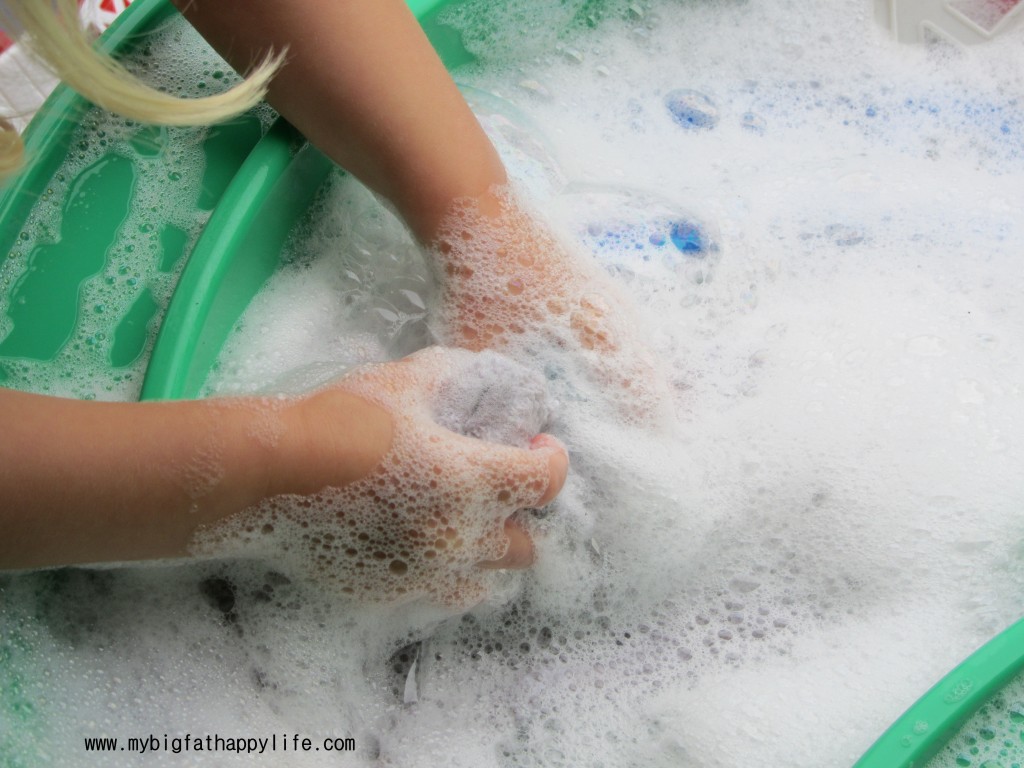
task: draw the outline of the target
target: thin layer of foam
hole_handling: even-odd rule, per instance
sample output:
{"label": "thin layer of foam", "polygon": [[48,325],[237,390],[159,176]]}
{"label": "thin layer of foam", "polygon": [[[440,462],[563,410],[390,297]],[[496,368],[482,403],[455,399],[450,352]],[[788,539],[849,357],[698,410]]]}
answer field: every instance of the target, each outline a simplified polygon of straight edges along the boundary
{"label": "thin layer of foam", "polygon": [[[426,320],[427,307],[436,303],[436,288],[419,249],[401,224],[373,195],[346,175],[332,176],[303,223],[285,246],[282,267],[254,300],[236,328],[206,386],[207,393],[244,394],[265,391],[299,392],[309,390],[357,365],[397,358],[428,345],[433,339]],[[336,259],[320,258],[325,253],[336,253]],[[266,342],[253,346],[254,338],[261,338]]]}

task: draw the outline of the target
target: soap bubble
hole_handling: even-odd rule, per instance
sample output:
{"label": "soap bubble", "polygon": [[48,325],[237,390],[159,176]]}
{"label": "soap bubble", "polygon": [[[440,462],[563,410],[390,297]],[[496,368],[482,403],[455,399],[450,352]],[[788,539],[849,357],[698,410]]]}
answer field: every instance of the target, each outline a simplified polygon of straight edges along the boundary
{"label": "soap bubble", "polygon": [[713,222],[658,194],[638,189],[576,184],[552,203],[553,216],[586,246],[610,274],[626,280],[648,282],[685,277],[685,282],[701,284],[710,280],[720,255],[719,234]]}
{"label": "soap bubble", "polygon": [[741,127],[756,134],[764,134],[767,127],[767,121],[760,115],[753,112],[745,112],[741,118]]}
{"label": "soap bubble", "polygon": [[711,130],[717,125],[719,118],[718,109],[712,100],[706,95],[698,91],[689,89],[677,89],[668,93],[665,98],[665,103],[672,118],[678,125],[688,130]]}

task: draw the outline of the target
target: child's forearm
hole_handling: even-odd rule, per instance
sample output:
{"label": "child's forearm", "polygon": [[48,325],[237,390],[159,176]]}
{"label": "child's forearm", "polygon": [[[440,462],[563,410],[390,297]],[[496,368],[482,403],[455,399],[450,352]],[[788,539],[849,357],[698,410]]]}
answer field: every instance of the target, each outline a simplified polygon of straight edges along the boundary
{"label": "child's forearm", "polygon": [[192,23],[233,65],[243,71],[270,50],[288,49],[287,62],[272,83],[268,100],[326,154],[393,203],[420,240],[429,243],[454,199],[462,197],[488,198],[488,189],[507,180],[500,159],[403,0],[304,0],[290,4],[271,0],[174,0]]}
{"label": "child's forearm", "polygon": [[[0,569],[186,556],[190,540],[200,526],[212,524],[277,492],[311,493],[328,484],[343,484],[364,475],[381,459],[390,439],[390,419],[363,399],[335,391],[299,401],[270,401],[257,398],[159,403],[98,403],[47,397],[0,388],[0,421],[6,426],[0,443]],[[334,444],[324,445],[325,418],[338,426],[328,433]],[[329,434],[345,435],[334,442]]]}
{"label": "child's forearm", "polygon": [[[317,523],[323,541],[337,539],[359,549],[366,530],[389,532],[373,545],[371,562],[359,576],[359,591],[372,594],[377,576],[387,581],[390,560],[419,560],[415,590],[438,579],[445,583],[475,567],[524,567],[532,561],[532,542],[513,514],[522,508],[546,505],[562,488],[569,463],[563,447],[548,436],[535,436],[527,449],[491,443],[448,431],[434,421],[433,403],[438,389],[474,361],[469,352],[431,348],[394,363],[359,367],[323,390],[295,399],[232,398],[152,403],[100,403],[56,398],[0,388],[0,422],[6,427],[0,446],[0,570],[180,557],[193,551],[220,552],[196,541],[202,527],[223,533],[225,521],[236,545],[245,539],[245,526],[268,509],[257,502],[282,495],[328,498],[334,506],[317,508],[317,498],[299,500],[303,522]],[[294,543],[287,536],[267,539],[259,557],[276,551],[314,576],[322,554],[318,544],[285,554]],[[436,535],[425,535],[443,521],[445,544],[436,545]]]}

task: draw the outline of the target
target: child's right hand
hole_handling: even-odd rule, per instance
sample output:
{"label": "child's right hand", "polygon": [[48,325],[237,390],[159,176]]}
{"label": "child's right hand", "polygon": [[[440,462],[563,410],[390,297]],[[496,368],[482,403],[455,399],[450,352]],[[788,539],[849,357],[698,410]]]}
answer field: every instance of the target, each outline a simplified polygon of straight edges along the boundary
{"label": "child's right hand", "polygon": [[469,349],[497,349],[522,362],[533,362],[539,345],[571,350],[624,416],[652,427],[673,419],[669,389],[664,375],[641,337],[635,332],[636,322],[629,301],[600,266],[568,246],[520,205],[508,189],[493,189],[488,195],[458,202],[438,229],[434,251],[442,292],[442,329],[446,342]]}

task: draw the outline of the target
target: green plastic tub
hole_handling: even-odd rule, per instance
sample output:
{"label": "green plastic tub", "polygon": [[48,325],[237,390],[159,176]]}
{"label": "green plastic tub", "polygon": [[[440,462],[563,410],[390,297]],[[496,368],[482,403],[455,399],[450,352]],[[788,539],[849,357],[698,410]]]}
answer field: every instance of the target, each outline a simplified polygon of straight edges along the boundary
{"label": "green plastic tub", "polygon": [[[115,369],[147,356],[141,396],[146,399],[196,397],[224,342],[246,306],[277,266],[283,243],[334,166],[282,118],[263,131],[258,118],[250,115],[213,128],[204,140],[205,167],[196,207],[209,214],[195,232],[160,232],[165,262],[178,264],[181,273],[167,306],[145,295],[98,332],[117,341],[108,362]],[[80,287],[85,280],[96,277],[109,259],[125,209],[138,197],[140,180],[130,160],[113,154],[88,167],[79,177],[55,186],[54,175],[70,152],[88,103],[63,85],[52,94],[24,134],[31,167],[0,190],[0,253],[16,256],[37,205],[57,188],[66,198],[59,239],[31,249],[24,274],[0,284],[0,309],[7,313],[8,331],[0,323],[0,384],[10,383],[11,373],[23,361],[59,360],[73,342],[72,333],[80,319]],[[130,53],[144,43],[146,32],[158,29],[177,13],[167,0],[137,0],[106,32],[99,45],[109,52]],[[471,60],[455,31],[436,22],[446,0],[410,0],[409,4],[449,68]]]}
{"label": "green plastic tub", "polygon": [[[177,279],[165,307],[144,293],[125,312],[111,317],[105,331],[116,340],[107,358],[111,369],[134,364],[144,372],[140,397],[152,399],[190,398],[198,396],[222,346],[252,298],[278,266],[282,246],[332,170],[332,165],[282,119],[267,125],[254,116],[217,127],[204,138],[206,164],[197,206],[204,210],[195,232],[165,231],[158,233],[161,258]],[[55,91],[26,133],[26,147],[34,163],[0,191],[0,254],[16,255],[35,208],[61,189],[66,190],[60,238],[29,253],[26,272],[0,283],[0,309],[6,316],[6,325],[0,324],[0,384],[18,385],[11,373],[27,361],[60,361],[82,311],[79,292],[83,281],[101,272],[116,237],[108,221],[121,221],[140,180],[124,158],[102,158],[78,178],[58,186],[53,177],[69,152],[87,103],[63,86]],[[998,697],[1002,688],[1024,672],[1024,623],[1020,621],[986,644],[912,705],[857,763],[857,768],[917,768],[949,744],[963,724]],[[165,0],[136,0],[103,37],[102,48],[117,53],[129,52],[176,12]],[[410,4],[449,67],[470,60],[455,31],[436,22],[445,0],[410,0]],[[1021,737],[999,765],[1024,764],[1024,723]],[[73,366],[61,374],[74,379]]]}

